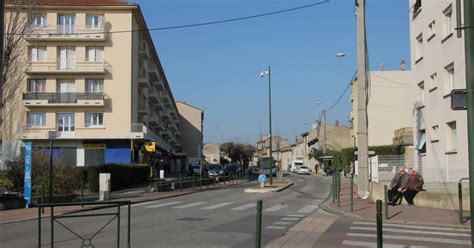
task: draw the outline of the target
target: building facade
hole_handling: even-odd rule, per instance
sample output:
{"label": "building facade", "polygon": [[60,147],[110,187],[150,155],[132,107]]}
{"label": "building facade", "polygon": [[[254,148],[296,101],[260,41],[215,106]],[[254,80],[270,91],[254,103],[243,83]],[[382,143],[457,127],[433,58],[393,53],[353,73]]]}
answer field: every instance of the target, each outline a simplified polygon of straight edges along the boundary
{"label": "building facade", "polygon": [[214,144],[204,144],[203,149],[203,155],[206,163],[211,164],[219,164],[220,162],[221,154],[219,146]]}
{"label": "building facade", "polygon": [[[179,129],[180,121],[178,111],[172,93],[139,6],[123,0],[76,1],[71,6],[70,1],[50,0],[41,0],[41,12],[34,16],[30,33],[24,37],[23,55],[26,61],[24,68],[25,77],[21,83],[22,93],[17,96],[19,103],[16,110],[3,118],[3,155],[5,159],[13,159],[20,154],[21,147],[25,141],[32,141],[34,147],[49,147],[49,138],[54,138],[54,154],[69,164],[79,166],[112,163],[154,163],[158,160],[171,165],[180,164],[184,154],[179,141],[180,133]],[[150,153],[145,152],[144,144],[151,141],[155,142],[157,151]],[[135,32],[115,32],[124,30],[143,30]]]}
{"label": "building facade", "polygon": [[193,165],[202,164],[203,156],[203,132],[204,112],[200,109],[183,102],[177,101],[176,105],[178,109],[180,118],[180,124],[179,128],[181,135],[179,141],[182,146],[187,158],[186,164],[189,165],[189,164]]}
{"label": "building facade", "polygon": [[[368,119],[368,142],[369,146],[391,145],[393,142],[393,135],[394,131],[404,127],[413,127],[413,115],[414,103],[416,98],[415,89],[412,82],[412,72],[405,70],[405,64],[402,60],[400,71],[370,71],[370,87],[367,107]],[[353,106],[351,114],[352,128],[351,136],[355,138],[357,143],[358,123],[358,81],[355,77],[352,81],[352,93],[350,98]]]}
{"label": "building facade", "polygon": [[417,0],[409,0],[410,11],[410,38],[412,67],[417,96],[413,122],[415,145],[417,151],[415,155],[415,165],[427,181],[442,182],[456,182],[468,174],[468,162],[467,120],[466,111],[452,111],[450,103],[451,99],[450,92],[454,89],[466,89],[465,74],[464,39],[457,38],[455,28],[456,5],[454,0],[425,1]]}

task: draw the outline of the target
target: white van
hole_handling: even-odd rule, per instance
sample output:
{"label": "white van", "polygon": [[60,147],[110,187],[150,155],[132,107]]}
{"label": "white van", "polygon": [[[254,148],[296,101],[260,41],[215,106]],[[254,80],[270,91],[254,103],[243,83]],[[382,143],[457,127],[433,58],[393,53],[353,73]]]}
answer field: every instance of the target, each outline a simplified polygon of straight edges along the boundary
{"label": "white van", "polygon": [[290,172],[294,172],[293,173],[296,171],[296,167],[300,167],[303,166],[303,161],[301,160],[294,160],[290,165]]}

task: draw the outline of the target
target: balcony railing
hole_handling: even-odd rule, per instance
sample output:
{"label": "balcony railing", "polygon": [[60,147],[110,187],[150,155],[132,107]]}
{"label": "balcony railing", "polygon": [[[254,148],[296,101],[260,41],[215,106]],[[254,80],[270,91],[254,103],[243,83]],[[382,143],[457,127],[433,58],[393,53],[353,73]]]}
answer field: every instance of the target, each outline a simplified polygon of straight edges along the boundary
{"label": "balcony railing", "polygon": [[103,101],[106,96],[102,93],[69,93],[51,92],[53,93],[47,92],[43,92],[39,93],[33,92],[35,93],[23,93],[23,101],[32,100],[46,100],[48,104],[75,104],[82,100],[84,101],[89,100],[99,100]]}
{"label": "balcony railing", "polygon": [[62,64],[60,60],[56,61],[41,61],[37,62],[29,61],[26,68],[26,73],[33,74],[51,74],[49,73],[58,74],[85,73],[98,74],[103,74],[106,72],[106,68],[111,66],[105,61],[90,61],[86,60],[80,61],[66,61]]}
{"label": "balcony railing", "polygon": [[46,26],[32,26],[29,33],[25,38],[29,40],[93,40],[95,41],[99,40],[101,41],[105,40],[105,29],[103,25],[97,26],[90,26],[68,25],[48,25]]}

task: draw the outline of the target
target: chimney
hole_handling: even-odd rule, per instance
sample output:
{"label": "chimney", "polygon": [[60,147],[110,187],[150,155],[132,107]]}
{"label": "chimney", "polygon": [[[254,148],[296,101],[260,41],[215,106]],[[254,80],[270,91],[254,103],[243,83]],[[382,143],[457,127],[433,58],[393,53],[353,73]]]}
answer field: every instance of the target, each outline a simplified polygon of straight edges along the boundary
{"label": "chimney", "polygon": [[401,71],[405,71],[406,69],[406,65],[405,60],[401,60],[400,65],[400,69]]}
{"label": "chimney", "polygon": [[380,71],[384,71],[384,63],[381,63],[380,66]]}

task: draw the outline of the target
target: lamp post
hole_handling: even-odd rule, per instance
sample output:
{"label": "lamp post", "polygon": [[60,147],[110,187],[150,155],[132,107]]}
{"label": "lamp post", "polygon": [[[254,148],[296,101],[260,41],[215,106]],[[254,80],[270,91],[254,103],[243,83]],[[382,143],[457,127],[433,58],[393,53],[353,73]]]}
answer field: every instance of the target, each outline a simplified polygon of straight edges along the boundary
{"label": "lamp post", "polygon": [[264,77],[266,74],[268,77],[268,82],[269,88],[268,86],[269,92],[268,90],[269,98],[269,144],[269,148],[270,168],[270,185],[274,184],[273,183],[273,177],[272,179],[273,170],[273,165],[272,146],[272,120],[271,101],[271,72],[270,65],[267,70],[265,70],[260,73],[260,77]]}

